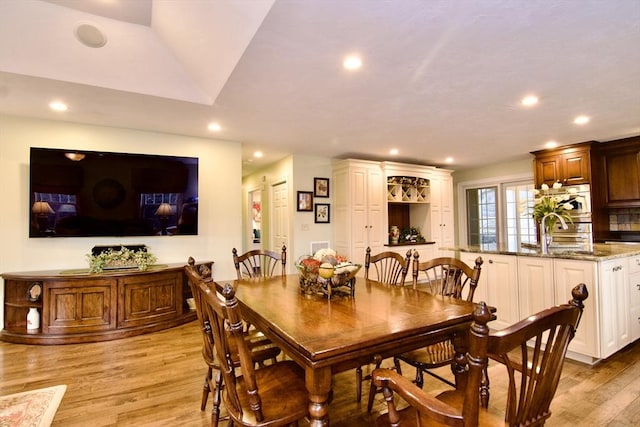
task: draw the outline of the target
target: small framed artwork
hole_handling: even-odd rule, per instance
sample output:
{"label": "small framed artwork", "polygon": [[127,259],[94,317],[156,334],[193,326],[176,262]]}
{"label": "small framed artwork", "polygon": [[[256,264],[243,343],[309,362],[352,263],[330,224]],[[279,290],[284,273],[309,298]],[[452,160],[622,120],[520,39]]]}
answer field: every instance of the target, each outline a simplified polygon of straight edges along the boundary
{"label": "small framed artwork", "polygon": [[329,197],[329,179],[327,178],[316,178],[318,177],[314,178],[314,197]]}
{"label": "small framed artwork", "polygon": [[328,204],[324,204],[319,203],[315,204],[315,223],[329,223],[330,221],[330,205]]}
{"label": "small framed artwork", "polygon": [[309,212],[313,211],[313,192],[309,191],[297,191],[297,211],[309,211]]}

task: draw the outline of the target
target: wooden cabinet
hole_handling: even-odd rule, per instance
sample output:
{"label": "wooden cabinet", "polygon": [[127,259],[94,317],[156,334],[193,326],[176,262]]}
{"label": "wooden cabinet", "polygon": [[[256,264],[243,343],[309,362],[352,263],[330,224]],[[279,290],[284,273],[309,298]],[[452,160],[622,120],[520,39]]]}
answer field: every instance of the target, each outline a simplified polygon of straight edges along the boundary
{"label": "wooden cabinet", "polygon": [[553,273],[553,260],[550,258],[518,256],[518,288],[519,318],[523,319],[538,312],[555,305],[555,289]]}
{"label": "wooden cabinet", "polygon": [[[596,262],[562,259],[554,259],[554,278],[556,297],[556,304],[562,304],[571,300],[571,290],[578,284],[585,283],[589,293],[589,297],[585,302],[585,307],[575,336],[568,347],[570,351],[595,359],[601,358],[598,346],[599,326],[597,313],[599,308],[598,288],[595,274]],[[587,358],[586,362],[592,362]]]}
{"label": "wooden cabinet", "polygon": [[432,174],[430,182],[431,189],[430,222],[430,240],[434,241],[437,253],[436,256],[452,256],[453,252],[449,250],[439,249],[440,248],[453,248],[455,237],[453,203],[453,181],[449,171],[442,171],[437,173]]}
{"label": "wooden cabinet", "polygon": [[604,143],[598,144],[595,163],[596,172],[601,181],[604,181],[604,202],[607,207],[616,208],[636,207],[640,206],[640,137],[635,137]]}
{"label": "wooden cabinet", "polygon": [[380,162],[375,162],[356,160],[342,160],[335,163],[333,168],[334,192],[334,231],[335,251],[348,257],[352,262],[364,264],[365,252],[367,247],[371,247],[372,253],[381,252],[388,238],[384,217],[386,213],[385,195],[386,191]]}
{"label": "wooden cabinet", "polygon": [[592,142],[588,142],[563,147],[551,150],[542,150],[531,153],[535,155],[534,168],[535,186],[540,187],[543,183],[551,186],[554,182],[559,182],[565,185],[588,184],[591,179],[591,162],[590,153]]}
{"label": "wooden cabinet", "polygon": [[494,329],[504,329],[520,320],[518,296],[517,257],[513,255],[507,255],[484,253],[462,252],[459,258],[468,265],[473,266],[476,258],[480,256],[483,260],[479,282],[474,298],[475,302],[485,301],[489,305],[495,307],[497,319],[490,323],[490,327]]}
{"label": "wooden cabinet", "polygon": [[[122,270],[92,275],[82,271],[74,272],[46,271],[2,274],[4,281],[4,328],[0,333],[0,340],[18,343],[39,344],[62,344],[111,340],[169,328],[195,319],[195,311],[190,311],[185,300],[191,296],[190,289],[183,272],[183,263],[155,268],[144,272],[136,270]],[[36,330],[26,330],[26,315],[31,307],[36,307],[40,315],[40,328]],[[29,298],[28,291],[34,283],[42,287],[41,296],[35,301]]]}
{"label": "wooden cabinet", "polygon": [[600,323],[600,357],[605,358],[622,348],[630,342],[629,325],[629,288],[627,280],[627,258],[621,258],[602,262],[599,266],[599,302],[603,308]]}
{"label": "wooden cabinet", "polygon": [[629,293],[629,325],[630,341],[632,342],[640,338],[640,255],[636,255],[628,258],[628,280],[627,284]]}
{"label": "wooden cabinet", "polygon": [[45,294],[42,300],[47,302],[46,309],[42,309],[41,318],[42,334],[47,335],[88,333],[115,329],[116,325],[117,289],[117,280],[105,278],[96,278],[89,280],[53,280],[45,282]]}

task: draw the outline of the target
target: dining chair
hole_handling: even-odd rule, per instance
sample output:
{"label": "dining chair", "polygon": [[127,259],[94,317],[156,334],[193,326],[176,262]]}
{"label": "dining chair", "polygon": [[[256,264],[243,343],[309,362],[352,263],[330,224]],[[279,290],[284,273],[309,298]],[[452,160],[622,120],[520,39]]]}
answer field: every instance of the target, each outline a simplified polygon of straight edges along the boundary
{"label": "dining chair", "polygon": [[280,253],[268,250],[259,249],[251,250],[239,255],[236,248],[232,248],[233,260],[237,275],[237,279],[240,280],[250,278],[265,278],[272,277],[278,274],[275,269],[280,263],[281,267],[280,275],[286,275],[286,247],[284,244]]}
{"label": "dining chair", "polygon": [[[588,293],[585,284],[580,284],[572,289],[572,299],[569,303],[544,310],[500,331],[490,331],[487,323],[493,318],[485,302],[477,304],[474,311],[474,320],[468,333],[467,374],[466,385],[460,390],[448,390],[434,397],[395,371],[387,369],[378,369],[373,372],[373,383],[382,388],[389,411],[376,419],[376,426],[491,426],[542,426],[551,415],[549,408],[558,386],[568,346],[577,329]],[[506,408],[502,412],[496,408],[480,408],[482,377],[489,357],[500,360],[506,368],[508,377]],[[394,401],[394,392],[410,405],[399,412]]]}
{"label": "dining chair", "polygon": [[[476,258],[475,265],[471,267],[459,259],[446,257],[441,257],[421,262],[419,260],[419,255],[416,251],[413,256],[412,267],[412,282],[414,289],[425,290],[432,294],[460,300],[473,301],[474,295],[480,275],[483,261],[481,257]],[[423,373],[426,373],[454,387],[455,383],[430,370],[449,364],[453,367],[455,353],[451,339],[447,339],[394,357],[394,364],[397,371],[402,374],[400,360],[416,368],[415,382],[421,389],[424,383]]]}
{"label": "dining chair", "polygon": [[[188,262],[184,269],[195,303],[197,317],[203,338],[202,353],[204,361],[207,366],[201,402],[201,411],[205,410],[209,395],[213,395],[212,419],[211,426],[216,427],[220,418],[220,396],[222,385],[222,379],[220,364],[215,356],[214,343],[214,337],[212,331],[211,322],[205,307],[205,303],[198,289],[200,283],[210,286],[213,282],[210,267],[206,264],[196,264],[193,257],[189,257]],[[260,333],[252,331],[244,336],[250,347],[252,359],[257,365],[264,366],[264,361],[271,360],[274,364],[281,351]],[[237,364],[237,359],[233,362]]]}
{"label": "dining chair", "polygon": [[[370,247],[366,247],[364,270],[364,278],[374,280],[385,284],[397,286],[404,286],[410,263],[412,250],[408,250],[405,257],[395,252],[387,251],[372,255]],[[369,374],[363,377],[362,365],[356,368],[356,401],[361,402],[362,386],[362,382],[371,380],[371,375]],[[369,412],[371,411],[376,392],[375,388],[371,386],[367,407]],[[373,361],[375,368],[379,368],[382,362],[382,358],[376,357]]]}
{"label": "dining chair", "polygon": [[[251,351],[245,338],[242,313],[232,284],[208,286],[201,281],[198,285],[198,291],[205,302],[206,311],[211,323],[215,346],[216,355],[219,360],[224,384],[222,397],[230,419],[230,425],[255,426],[274,426],[296,425],[298,420],[305,418],[308,413],[309,402],[305,382],[304,370],[292,360],[280,361],[255,370]],[[236,359],[238,363],[230,363]]]}

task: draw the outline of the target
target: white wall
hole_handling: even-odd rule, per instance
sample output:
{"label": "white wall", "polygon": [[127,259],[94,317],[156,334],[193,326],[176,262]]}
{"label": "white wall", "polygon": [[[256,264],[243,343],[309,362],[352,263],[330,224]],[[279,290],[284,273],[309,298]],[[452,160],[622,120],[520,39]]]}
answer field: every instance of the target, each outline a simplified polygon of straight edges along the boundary
{"label": "white wall", "polygon": [[294,212],[293,219],[293,248],[291,260],[296,261],[301,255],[310,255],[310,241],[329,241],[329,247],[333,247],[333,208],[332,198],[333,194],[332,165],[330,158],[294,155],[293,160],[293,209],[296,210],[296,191],[314,191],[314,178],[329,178],[329,198],[314,198],[314,210],[316,203],[330,204],[330,223],[315,223],[315,210],[311,212]]}
{"label": "white wall", "polygon": [[249,192],[257,188],[263,188],[262,199],[262,228],[263,248],[268,249],[270,238],[269,222],[270,186],[285,179],[289,186],[290,210],[291,225],[290,230],[290,244],[288,250],[288,272],[294,272],[293,264],[300,256],[309,254],[311,241],[329,241],[331,246],[333,239],[333,218],[329,224],[315,224],[314,219],[314,212],[297,212],[296,205],[297,191],[313,191],[314,177],[330,179],[330,185],[329,198],[322,198],[314,199],[314,203],[331,203],[333,191],[333,184],[331,180],[331,159],[322,157],[294,155],[285,158],[263,169],[243,178],[243,213],[244,221],[248,220],[247,216],[249,211],[247,203]]}
{"label": "white wall", "polygon": [[[241,146],[236,143],[175,135],[16,117],[0,115],[0,173],[3,179],[0,188],[2,207],[0,221],[0,234],[2,241],[0,248],[0,272],[31,271],[53,269],[84,268],[88,267],[85,257],[96,244],[145,243],[160,263],[184,263],[190,255],[197,260],[214,260],[214,278],[219,279],[233,279],[235,275],[230,248],[241,245]],[[65,148],[120,152],[199,157],[199,223],[197,236],[166,236],[134,237],[28,238],[29,204],[29,150],[31,146],[50,148]]]}

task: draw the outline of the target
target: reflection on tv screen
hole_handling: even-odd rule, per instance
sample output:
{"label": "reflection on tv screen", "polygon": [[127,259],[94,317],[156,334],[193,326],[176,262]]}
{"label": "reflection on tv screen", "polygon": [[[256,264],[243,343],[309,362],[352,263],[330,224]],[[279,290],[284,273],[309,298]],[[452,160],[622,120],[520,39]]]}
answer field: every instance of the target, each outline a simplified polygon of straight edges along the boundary
{"label": "reflection on tv screen", "polygon": [[29,237],[143,236],[160,235],[197,235],[198,223],[198,159],[189,157],[99,152],[65,149],[31,148],[30,164]]}

